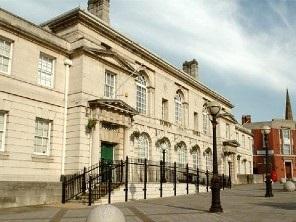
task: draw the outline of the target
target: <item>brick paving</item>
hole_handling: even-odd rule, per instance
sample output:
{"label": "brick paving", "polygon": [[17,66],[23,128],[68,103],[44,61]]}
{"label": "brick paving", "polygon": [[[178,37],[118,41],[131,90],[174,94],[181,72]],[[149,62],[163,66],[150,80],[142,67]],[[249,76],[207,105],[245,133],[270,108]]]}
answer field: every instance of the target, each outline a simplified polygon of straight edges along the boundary
{"label": "brick paving", "polygon": [[[182,196],[135,201],[131,201],[127,203],[122,203],[114,204],[124,213],[127,222],[173,222],[190,221],[214,222],[223,221],[232,222],[236,221],[243,222],[276,222],[280,221],[291,222],[296,222],[296,192],[290,193],[282,191],[282,185],[278,184],[274,184],[274,198],[264,198],[265,193],[263,184],[256,185],[244,185],[236,186],[231,190],[225,190],[221,192],[221,199],[224,212],[220,214],[209,213],[208,210],[210,206],[211,197],[211,193],[202,193],[195,195]],[[19,221],[30,222],[85,222],[88,214],[92,207],[89,207],[77,204],[65,204],[67,205],[44,206],[24,207],[20,208],[0,209],[0,222],[21,222]]]}

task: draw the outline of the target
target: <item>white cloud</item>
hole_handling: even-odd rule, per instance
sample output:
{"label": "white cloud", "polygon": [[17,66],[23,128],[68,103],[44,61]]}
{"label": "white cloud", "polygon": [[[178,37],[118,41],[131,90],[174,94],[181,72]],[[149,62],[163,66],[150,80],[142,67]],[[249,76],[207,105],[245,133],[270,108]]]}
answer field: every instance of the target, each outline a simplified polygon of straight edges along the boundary
{"label": "white cloud", "polygon": [[[162,51],[184,58],[187,55],[198,58],[203,71],[210,67],[216,71],[220,75],[234,76],[242,81],[248,81],[248,84],[259,87],[267,87],[274,90],[281,91],[287,87],[293,90],[293,82],[295,82],[294,72],[296,65],[293,60],[295,57],[296,41],[291,31],[291,26],[284,12],[278,7],[273,8],[285,25],[283,26],[276,26],[267,32],[263,31],[257,34],[246,30],[239,22],[238,18],[243,16],[241,9],[238,5],[238,1],[205,1],[186,0],[182,1],[174,0],[169,0],[160,1],[153,0],[151,1],[140,1],[142,10],[138,10],[138,7],[133,8],[133,1],[125,2],[131,7],[129,15],[125,17],[125,21],[119,21],[117,25],[120,30],[126,30],[138,39],[146,39],[146,41],[157,42]],[[205,72],[200,75],[206,75]]]}

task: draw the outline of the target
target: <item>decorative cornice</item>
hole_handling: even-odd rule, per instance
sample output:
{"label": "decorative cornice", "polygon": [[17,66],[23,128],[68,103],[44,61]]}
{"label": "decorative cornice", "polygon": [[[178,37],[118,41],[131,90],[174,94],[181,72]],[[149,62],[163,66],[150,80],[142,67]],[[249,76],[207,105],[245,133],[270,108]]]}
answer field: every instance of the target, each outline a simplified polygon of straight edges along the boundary
{"label": "decorative cornice", "polygon": [[70,54],[70,43],[65,40],[46,30],[36,25],[17,16],[0,8],[0,25],[1,29],[8,31],[29,40],[30,41],[35,42],[47,48],[49,48],[67,56],[71,55]]}

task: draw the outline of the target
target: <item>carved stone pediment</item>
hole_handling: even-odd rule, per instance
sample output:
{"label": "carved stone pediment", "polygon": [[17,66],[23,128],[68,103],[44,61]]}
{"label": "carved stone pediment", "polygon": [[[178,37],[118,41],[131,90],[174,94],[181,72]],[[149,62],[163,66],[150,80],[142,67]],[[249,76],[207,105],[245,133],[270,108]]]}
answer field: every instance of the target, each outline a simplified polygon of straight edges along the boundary
{"label": "carved stone pediment", "polygon": [[132,107],[128,105],[128,104],[121,100],[113,99],[98,99],[90,101],[89,100],[89,105],[92,110],[98,110],[96,118],[101,122],[107,122],[110,124],[123,126],[128,127],[130,127],[133,120],[133,116],[138,114],[138,112]]}
{"label": "carved stone pediment", "polygon": [[128,70],[132,72],[135,71],[134,67],[130,65],[128,61],[122,56],[118,54],[119,53],[113,51],[109,49],[99,49],[87,47],[84,48],[84,49],[89,52],[99,57],[104,58],[108,58],[115,61],[117,63],[121,66]]}
{"label": "carved stone pediment", "polygon": [[124,114],[133,116],[138,114],[138,112],[132,107],[123,101],[122,100],[114,99],[98,99],[90,101],[89,102],[90,108],[95,108],[97,107],[105,109],[110,109],[110,110]]}
{"label": "carved stone pediment", "polygon": [[223,146],[223,151],[226,156],[228,155],[237,153],[237,147],[241,146],[240,145],[236,140],[226,140],[228,141],[224,141],[223,144],[224,148]]}
{"label": "carved stone pediment", "polygon": [[241,145],[237,142],[239,141],[233,140],[228,140],[223,142],[223,146],[240,147],[239,146]]}

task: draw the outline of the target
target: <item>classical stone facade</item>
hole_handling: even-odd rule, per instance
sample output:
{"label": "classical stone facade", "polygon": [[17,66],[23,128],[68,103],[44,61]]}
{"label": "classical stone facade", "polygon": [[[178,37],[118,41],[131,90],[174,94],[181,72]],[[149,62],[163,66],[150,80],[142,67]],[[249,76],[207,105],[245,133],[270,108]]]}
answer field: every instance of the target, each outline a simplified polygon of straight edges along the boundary
{"label": "classical stone facade", "polygon": [[0,9],[0,89],[0,133],[1,138],[0,161],[0,181],[20,181],[59,182],[61,176],[75,173],[85,167],[98,163],[101,158],[123,159],[127,156],[158,161],[162,158],[162,149],[166,151],[166,160],[183,164],[188,162],[190,166],[211,170],[212,166],[212,137],[211,124],[203,104],[212,101],[217,101],[228,116],[219,119],[218,132],[219,173],[231,174],[235,183],[237,174],[252,174],[252,135],[250,131],[238,124],[230,113],[233,107],[230,101],[207,87],[198,80],[198,64],[196,60],[183,63],[184,71],[176,68],[116,31],[109,24],[109,0],[101,1],[89,1],[89,11],[77,8],[63,14],[39,26],[35,25],[4,10]]}

